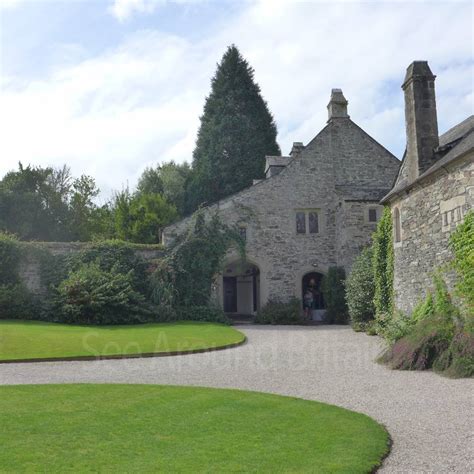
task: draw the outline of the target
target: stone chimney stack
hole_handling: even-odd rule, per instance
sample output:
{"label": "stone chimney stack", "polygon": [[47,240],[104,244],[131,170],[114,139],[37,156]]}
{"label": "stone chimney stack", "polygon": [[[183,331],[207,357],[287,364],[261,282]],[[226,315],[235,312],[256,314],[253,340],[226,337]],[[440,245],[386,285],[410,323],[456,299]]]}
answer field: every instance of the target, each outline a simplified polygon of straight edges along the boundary
{"label": "stone chimney stack", "polygon": [[328,109],[328,122],[335,118],[349,118],[349,115],[347,113],[347,108],[348,102],[345,98],[343,94],[341,89],[332,89],[330,101],[327,107]]}
{"label": "stone chimney stack", "polygon": [[299,156],[304,149],[305,148],[302,142],[293,142],[292,148],[290,152],[290,157],[295,158],[299,157]]}
{"label": "stone chimney stack", "polygon": [[405,96],[405,113],[407,144],[406,161],[409,181],[413,181],[425,171],[436,161],[434,151],[439,145],[435,91],[435,76],[430,69],[427,61],[415,61],[408,67],[402,88]]}

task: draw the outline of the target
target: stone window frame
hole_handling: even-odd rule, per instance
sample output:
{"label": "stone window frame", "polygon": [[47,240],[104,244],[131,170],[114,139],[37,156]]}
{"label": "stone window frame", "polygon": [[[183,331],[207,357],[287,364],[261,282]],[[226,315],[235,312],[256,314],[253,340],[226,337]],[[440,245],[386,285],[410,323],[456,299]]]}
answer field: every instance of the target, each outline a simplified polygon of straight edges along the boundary
{"label": "stone window frame", "polygon": [[403,238],[402,227],[401,212],[399,206],[394,206],[392,210],[393,235],[393,239],[394,247],[398,247],[402,246]]}
{"label": "stone window frame", "polygon": [[[298,208],[294,209],[292,226],[294,234],[298,236],[310,236],[321,235],[323,232],[323,223],[322,208]],[[309,216],[312,212],[317,215],[316,226],[318,232],[310,232],[310,220]],[[297,217],[300,213],[304,214],[304,232],[298,232],[297,223]]]}
{"label": "stone window frame", "polygon": [[[378,220],[378,209],[375,207],[372,206],[367,209],[367,218],[368,222],[372,224],[376,224]],[[375,219],[372,220],[371,217],[372,211],[375,215]]]}
{"label": "stone window frame", "polygon": [[246,225],[238,224],[237,229],[240,236],[246,243],[248,240],[248,229]]}
{"label": "stone window frame", "polygon": [[[363,216],[364,224],[367,224],[372,226],[376,226],[380,219],[382,214],[383,208],[384,207],[375,203],[369,203],[368,205],[364,206],[363,212]],[[375,211],[376,219],[375,221],[371,221],[370,218],[370,213],[371,209]]]}

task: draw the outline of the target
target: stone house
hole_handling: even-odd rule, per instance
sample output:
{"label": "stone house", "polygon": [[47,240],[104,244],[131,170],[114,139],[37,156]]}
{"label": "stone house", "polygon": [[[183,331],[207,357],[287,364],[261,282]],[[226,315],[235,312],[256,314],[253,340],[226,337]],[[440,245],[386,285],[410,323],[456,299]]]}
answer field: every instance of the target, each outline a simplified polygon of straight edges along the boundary
{"label": "stone house", "polygon": [[[341,90],[333,89],[328,107],[328,120],[326,126],[305,146],[299,142],[294,143],[289,156],[266,156],[266,179],[255,181],[253,185],[206,208],[207,213],[217,212],[225,223],[238,226],[246,241],[247,262],[242,263],[236,253],[230,252],[227,257],[223,273],[218,276],[215,288],[215,297],[227,313],[252,314],[270,299],[287,300],[294,296],[301,299],[308,289],[313,295],[313,318],[320,318],[324,309],[324,296],[321,291],[321,279],[331,266],[343,266],[347,272],[363,246],[367,245],[383,210],[379,200],[391,190],[399,169],[400,161],[353,122],[347,112],[347,102]],[[188,217],[166,228],[163,233],[163,241],[166,246],[190,224],[192,217]]]}
{"label": "stone house", "polygon": [[[433,271],[450,261],[449,237],[457,225],[474,205],[474,116],[469,117],[439,137],[434,83],[435,78],[426,61],[415,61],[408,68],[402,88],[404,90],[407,146],[395,185],[388,195],[382,199],[382,203],[390,205],[393,219],[394,237],[394,286],[396,307],[409,313],[431,286]],[[448,274],[448,283],[452,285],[454,276]]]}

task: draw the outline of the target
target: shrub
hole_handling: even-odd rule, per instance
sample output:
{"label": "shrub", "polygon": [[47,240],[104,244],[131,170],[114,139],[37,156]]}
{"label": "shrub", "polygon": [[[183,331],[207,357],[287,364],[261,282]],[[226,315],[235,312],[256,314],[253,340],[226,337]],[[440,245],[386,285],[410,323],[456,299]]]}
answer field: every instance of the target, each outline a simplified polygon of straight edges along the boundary
{"label": "shrub", "polygon": [[348,317],[348,311],[345,296],[345,270],[341,267],[331,267],[323,278],[322,287],[326,309],[326,320],[330,323],[343,324],[347,323]]}
{"label": "shrub", "polygon": [[380,359],[392,367],[397,369],[420,370],[433,369],[455,377],[464,377],[474,375],[474,334],[471,327],[459,318],[459,312],[451,300],[446,285],[440,275],[434,275],[435,289],[434,295],[428,293],[426,299],[415,308],[411,318],[403,317],[396,317],[385,323],[381,334],[388,340],[390,345]]}
{"label": "shrub", "polygon": [[472,209],[465,217],[464,222],[460,224],[450,238],[450,245],[454,254],[453,266],[456,271],[458,278],[456,284],[456,292],[463,300],[466,306],[466,314],[470,315],[474,314],[474,212]]}
{"label": "shrub", "polygon": [[0,232],[0,285],[4,285],[15,284],[19,282],[18,270],[20,259],[20,250],[18,242],[14,236],[10,234]]}
{"label": "shrub", "polygon": [[398,340],[410,333],[416,321],[412,316],[409,316],[402,312],[398,312],[392,316],[387,316],[381,315],[376,318],[375,325],[375,329],[376,333],[384,338],[389,344],[393,344]]}
{"label": "shrub", "polygon": [[223,311],[219,308],[207,306],[188,306],[186,307],[178,307],[176,310],[176,319],[181,320],[200,321],[221,323],[226,324],[230,324],[230,322]]}
{"label": "shrub", "polygon": [[30,319],[33,317],[35,305],[34,298],[20,280],[19,269],[21,253],[20,245],[16,238],[10,234],[0,232],[0,319]]}
{"label": "shrub", "polygon": [[283,302],[276,300],[270,300],[258,311],[254,322],[261,324],[303,324],[304,320],[302,315],[301,302],[298,298],[293,298],[287,302]]}
{"label": "shrub", "polygon": [[35,311],[38,307],[38,303],[34,297],[30,293],[20,282],[15,284],[6,284],[0,285],[0,319],[34,319]]}
{"label": "shrub", "polygon": [[445,318],[437,316],[430,319],[423,320],[416,324],[408,335],[397,340],[389,350],[382,356],[381,360],[389,364],[392,368],[410,370],[423,370],[430,369],[437,358],[441,356],[443,352],[449,348],[453,335],[454,329],[454,325],[447,322]]}
{"label": "shrub", "polygon": [[88,246],[76,254],[74,254],[69,258],[68,267],[69,271],[75,271],[82,267],[84,264],[95,263],[99,269],[105,272],[112,272],[130,276],[130,283],[135,290],[147,296],[150,292],[149,281],[149,276],[147,272],[148,264],[145,260],[137,255],[133,246],[129,243],[118,240],[107,240],[94,243]]}
{"label": "shrub", "polygon": [[69,275],[57,288],[56,310],[58,321],[83,324],[118,324],[137,323],[154,320],[152,309],[145,303],[145,298],[133,288],[133,278],[132,271],[126,274],[118,272],[114,267],[109,271],[101,269],[98,263],[85,263]]}
{"label": "shrub", "polygon": [[385,207],[382,217],[377,225],[377,229],[373,237],[373,260],[374,282],[375,287],[374,294],[374,301],[375,311],[377,315],[391,315],[393,311],[393,247],[392,220],[390,208]]}
{"label": "shrub", "polygon": [[350,273],[345,283],[346,291],[346,300],[351,323],[354,329],[363,331],[369,321],[373,321],[375,312],[374,299],[374,280],[372,260],[373,258],[373,251],[371,247],[366,247],[355,260]]}

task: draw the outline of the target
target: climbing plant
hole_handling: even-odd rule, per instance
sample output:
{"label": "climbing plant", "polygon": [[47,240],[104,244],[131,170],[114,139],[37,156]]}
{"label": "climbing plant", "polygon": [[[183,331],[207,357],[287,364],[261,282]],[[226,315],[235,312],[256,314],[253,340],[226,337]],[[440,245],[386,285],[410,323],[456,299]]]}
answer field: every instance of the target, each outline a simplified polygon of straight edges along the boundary
{"label": "climbing plant", "polygon": [[177,238],[168,255],[156,271],[154,281],[155,287],[154,294],[157,299],[156,303],[178,306],[204,306],[209,304],[212,285],[216,274],[221,270],[224,257],[230,247],[234,244],[243,258],[245,251],[245,243],[237,230],[224,224],[216,213],[206,220],[204,211],[199,211],[194,218],[194,222],[187,231]]}
{"label": "climbing plant", "polygon": [[393,284],[394,264],[393,245],[392,220],[390,208],[386,207],[378,224],[376,231],[373,236],[373,261],[374,281],[375,285],[374,292],[374,304],[377,317],[381,318],[391,316],[393,312]]}
{"label": "climbing plant", "polygon": [[462,299],[465,304],[466,314],[474,315],[474,211],[471,210],[465,217],[464,223],[460,224],[450,238],[450,246],[454,254],[453,266],[457,273],[456,290],[458,296]]}

